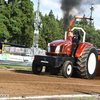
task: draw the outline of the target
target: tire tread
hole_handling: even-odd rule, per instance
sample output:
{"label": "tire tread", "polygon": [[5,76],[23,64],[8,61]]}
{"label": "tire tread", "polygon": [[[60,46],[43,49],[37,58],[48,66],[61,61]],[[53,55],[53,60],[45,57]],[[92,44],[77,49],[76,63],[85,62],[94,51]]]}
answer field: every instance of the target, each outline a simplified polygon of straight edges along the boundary
{"label": "tire tread", "polygon": [[88,55],[91,49],[96,48],[92,46],[88,46],[90,47],[87,47],[79,58],[77,58],[77,63],[76,61],[77,67],[77,76],[81,78],[88,79],[89,79],[89,76],[88,75],[86,66]]}

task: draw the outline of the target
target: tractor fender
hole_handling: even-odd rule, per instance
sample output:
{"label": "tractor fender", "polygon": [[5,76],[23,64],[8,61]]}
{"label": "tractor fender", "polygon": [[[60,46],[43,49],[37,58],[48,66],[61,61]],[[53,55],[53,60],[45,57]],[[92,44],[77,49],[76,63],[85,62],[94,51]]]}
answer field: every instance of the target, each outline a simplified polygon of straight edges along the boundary
{"label": "tractor fender", "polygon": [[80,43],[76,51],[75,56],[76,58],[77,56],[77,58],[81,56],[81,55],[88,46],[93,46],[93,44],[85,42],[81,42],[83,43]]}

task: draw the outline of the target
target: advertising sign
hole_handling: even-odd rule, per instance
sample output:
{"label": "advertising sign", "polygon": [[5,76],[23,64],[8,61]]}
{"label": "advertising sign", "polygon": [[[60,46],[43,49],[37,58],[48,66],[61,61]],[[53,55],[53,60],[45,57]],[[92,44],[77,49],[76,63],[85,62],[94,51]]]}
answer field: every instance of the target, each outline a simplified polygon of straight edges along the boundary
{"label": "advertising sign", "polygon": [[7,60],[14,61],[18,61],[23,62],[23,56],[13,55],[7,55]]}

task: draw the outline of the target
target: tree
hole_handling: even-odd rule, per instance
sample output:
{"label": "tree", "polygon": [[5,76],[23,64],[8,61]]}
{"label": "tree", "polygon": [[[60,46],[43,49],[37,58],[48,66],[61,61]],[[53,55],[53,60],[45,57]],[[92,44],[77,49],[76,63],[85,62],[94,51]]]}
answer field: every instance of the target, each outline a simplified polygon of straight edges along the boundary
{"label": "tree", "polygon": [[2,4],[0,7],[0,41],[4,41],[4,40],[9,38],[9,32],[7,28],[8,23],[9,25],[9,20],[6,16],[7,14],[6,13],[7,9],[6,8],[7,6],[4,0],[2,0],[1,4]]}
{"label": "tree", "polygon": [[52,10],[50,10],[49,15],[50,18],[55,18],[55,17]]}
{"label": "tree", "polygon": [[[45,17],[41,17],[42,19],[43,27],[44,28],[40,29],[40,34],[42,41],[41,40],[42,45],[39,44],[39,47],[44,49],[47,50],[47,44],[55,40],[60,39],[62,38],[62,34],[60,33],[59,24],[56,20],[55,18],[52,18],[48,15],[43,16]],[[38,40],[40,41],[40,39]],[[40,43],[41,42],[39,42],[39,43]],[[44,47],[44,45],[45,45],[45,46]]]}
{"label": "tree", "polygon": [[[81,22],[80,20],[79,24],[84,25],[88,25],[88,21],[86,19],[81,19]],[[85,16],[85,13],[83,17],[83,18],[87,18]]]}
{"label": "tree", "polygon": [[19,7],[23,14],[22,19],[21,17],[21,21],[23,25],[22,29],[21,27],[22,34],[21,39],[23,44],[27,46],[27,47],[31,47],[33,42],[33,36],[34,32],[32,27],[32,23],[34,19],[33,8],[33,3],[29,0],[21,0],[20,4],[19,2],[20,6]]}
{"label": "tree", "polygon": [[3,15],[7,17],[9,21],[9,23],[5,23],[6,26],[10,36],[9,35],[8,42],[20,44],[25,45],[28,47],[31,47],[33,42],[33,32],[32,23],[34,19],[33,8],[33,3],[29,0],[8,0],[8,4],[5,3],[4,0],[3,1],[3,6],[1,6],[1,10],[0,11]]}
{"label": "tree", "polygon": [[[0,41],[4,41],[5,39],[9,38],[9,33],[6,25],[5,24],[8,20],[4,15],[0,14]],[[6,20],[5,21],[5,19],[6,19]]]}
{"label": "tree", "polygon": [[8,14],[6,15],[9,19],[9,24],[7,26],[8,30],[10,34],[10,36],[8,40],[8,41],[13,43],[22,44],[20,41],[19,37],[20,37],[22,33],[21,30],[22,25],[23,26],[20,19],[21,19],[22,13],[20,9],[19,8],[19,4],[17,0],[15,0],[11,2],[10,1],[7,7],[8,11]]}
{"label": "tree", "polygon": [[59,32],[61,35],[62,38],[64,35],[64,22],[62,18],[59,20],[58,19],[59,28]]}

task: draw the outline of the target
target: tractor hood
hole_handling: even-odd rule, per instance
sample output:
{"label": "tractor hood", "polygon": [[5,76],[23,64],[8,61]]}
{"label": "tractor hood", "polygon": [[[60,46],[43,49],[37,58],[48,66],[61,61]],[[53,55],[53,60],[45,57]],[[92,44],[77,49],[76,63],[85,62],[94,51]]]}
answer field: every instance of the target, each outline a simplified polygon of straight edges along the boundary
{"label": "tractor hood", "polygon": [[70,52],[72,44],[72,39],[71,38],[67,36],[67,39],[65,41],[64,39],[58,40],[51,42],[48,46],[48,53],[55,54],[68,54],[66,55],[70,56],[71,50]]}
{"label": "tractor hood", "polygon": [[50,43],[51,46],[55,46],[62,45],[68,43],[69,43],[70,40],[66,40],[66,41],[62,39],[63,40],[57,40]]}
{"label": "tractor hood", "polygon": [[56,40],[54,41],[49,44],[54,45],[56,46],[61,44],[65,42],[64,40]]}

